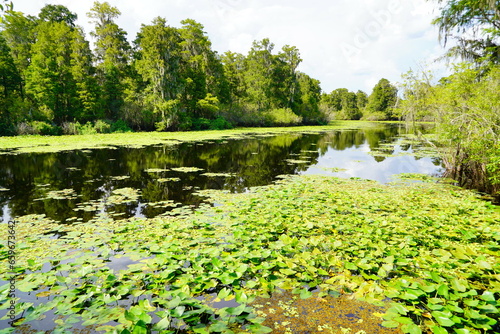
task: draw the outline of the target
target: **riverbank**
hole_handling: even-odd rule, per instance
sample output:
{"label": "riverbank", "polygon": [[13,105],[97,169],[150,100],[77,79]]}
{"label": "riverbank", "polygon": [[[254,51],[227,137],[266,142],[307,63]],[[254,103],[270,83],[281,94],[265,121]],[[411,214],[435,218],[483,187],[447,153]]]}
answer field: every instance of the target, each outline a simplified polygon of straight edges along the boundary
{"label": "riverbank", "polygon": [[334,130],[366,128],[383,122],[345,121],[334,121],[330,125],[322,126],[277,127],[265,128],[261,127],[255,128],[240,128],[228,130],[215,130],[199,131],[177,132],[134,132],[103,134],[56,136],[26,136],[0,137],[0,150],[6,150],[17,153],[56,152],[70,150],[76,150],[102,148],[109,146],[118,146],[139,147],[158,144],[175,144],[181,142],[192,141],[226,139],[246,135],[250,133],[261,134],[274,134],[294,132],[318,132]]}

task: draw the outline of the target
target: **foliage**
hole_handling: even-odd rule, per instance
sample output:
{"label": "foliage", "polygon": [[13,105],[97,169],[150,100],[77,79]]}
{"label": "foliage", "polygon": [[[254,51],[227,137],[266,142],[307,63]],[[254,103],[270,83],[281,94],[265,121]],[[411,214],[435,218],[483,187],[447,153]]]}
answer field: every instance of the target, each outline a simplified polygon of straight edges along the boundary
{"label": "foliage", "polygon": [[440,15],[432,22],[439,27],[441,36],[444,40],[445,46],[449,38],[453,38],[457,41],[456,45],[449,50],[448,55],[450,57],[460,56],[463,60],[472,61],[478,64],[492,62],[490,63],[498,64],[500,60],[500,45],[498,39],[500,35],[500,4],[494,0],[481,0],[477,1],[461,0],[436,0],[442,5]]}
{"label": "foliage", "polygon": [[274,44],[267,39],[255,41],[246,56],[229,52],[220,57],[214,50],[202,24],[191,19],[182,20],[180,28],[169,26],[164,18],[158,17],[149,24],[143,24],[135,39],[132,47],[127,40],[127,33],[116,24],[121,12],[107,2],[95,1],[87,15],[93,25],[90,35],[94,38],[93,49],[85,38],[82,28],[77,25],[77,16],[62,5],[45,5],[37,17],[27,16],[20,12],[8,11],[1,22],[0,65],[6,74],[2,89],[6,96],[1,102],[0,119],[3,134],[11,134],[15,125],[22,122],[43,121],[61,126],[65,123],[123,120],[135,130],[148,130],[169,131],[179,129],[205,128],[203,119],[211,121],[221,116],[232,124],[265,126],[292,123],[289,119],[276,121],[267,115],[272,110],[289,109],[306,124],[326,123],[326,117],[320,113],[319,106],[321,89],[318,81],[296,70],[302,60],[298,48],[285,44],[278,53],[273,54]]}
{"label": "foliage", "polygon": [[397,118],[393,111],[396,106],[398,100],[397,93],[397,88],[393,85],[386,79],[382,78],[375,86],[372,92],[368,98],[365,111],[365,118],[368,120],[371,114],[381,114],[385,115],[384,120],[393,120]]}
{"label": "foliage", "polygon": [[322,94],[322,103],[324,104],[324,108],[330,109],[330,112],[334,114],[334,119],[345,120],[359,120],[362,116],[364,105],[365,105],[366,93],[359,91],[357,93],[351,92],[345,88],[340,88],[333,91],[329,94]]}
{"label": "foliage", "polygon": [[267,122],[272,125],[288,126],[293,125],[299,125],[302,121],[302,117],[299,116],[292,112],[292,110],[288,108],[280,108],[278,109],[274,109],[269,111],[264,114]]}
{"label": "foliage", "polygon": [[411,73],[406,76],[405,93],[406,98],[401,107],[402,114],[409,119],[420,119],[430,114],[435,118],[438,126],[439,139],[442,146],[443,157],[450,175],[459,180],[460,184],[471,186],[492,193],[498,191],[499,170],[495,167],[498,161],[500,137],[499,99],[500,67],[494,66],[486,73],[470,64],[464,63],[455,67],[455,73],[448,77],[442,79],[438,85],[431,86],[424,76],[419,76]]}
{"label": "foliage", "polygon": [[[235,195],[215,191],[205,192],[218,206],[205,205],[193,211],[182,208],[174,209],[175,216],[151,219],[113,220],[103,217],[84,223],[61,225],[35,215],[17,218],[16,235],[23,243],[19,249],[17,287],[22,291],[36,291],[42,303],[36,305],[20,302],[16,304],[16,313],[23,316],[19,323],[29,323],[54,310],[66,317],[58,326],[59,331],[76,322],[99,326],[100,331],[172,330],[189,329],[195,332],[228,332],[239,329],[257,333],[271,331],[261,325],[263,319],[258,317],[252,303],[256,296],[270,294],[279,289],[289,290],[303,298],[311,297],[310,289],[319,288],[319,299],[330,292],[350,294],[362,300],[376,302],[390,297],[393,304],[382,316],[384,326],[401,328],[404,333],[436,332],[493,333],[498,331],[500,287],[496,273],[499,269],[499,209],[476,198],[474,194],[456,187],[433,182],[382,184],[369,181],[313,176],[286,177],[275,185],[257,188],[247,193]],[[218,308],[209,304],[206,294],[215,294],[219,300],[236,300],[236,306]],[[117,257],[132,259],[132,264],[118,271],[112,268],[109,261]],[[4,307],[8,304],[8,285],[0,288]],[[124,196],[130,192],[123,189],[115,196]],[[38,226],[35,234],[31,224]]]}

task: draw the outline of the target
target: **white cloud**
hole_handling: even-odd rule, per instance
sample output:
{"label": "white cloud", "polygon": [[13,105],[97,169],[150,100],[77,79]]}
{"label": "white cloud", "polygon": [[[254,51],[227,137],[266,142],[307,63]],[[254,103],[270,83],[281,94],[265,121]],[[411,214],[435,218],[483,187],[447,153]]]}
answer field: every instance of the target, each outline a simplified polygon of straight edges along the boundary
{"label": "white cloud", "polygon": [[[242,53],[248,52],[253,41],[268,37],[276,46],[276,52],[285,44],[298,46],[303,59],[300,70],[321,81],[323,90],[329,92],[334,89],[343,87],[353,90],[361,89],[369,93],[377,81],[384,77],[393,82],[399,81],[401,73],[444,52],[439,45],[437,29],[430,22],[436,13],[432,3],[425,0],[338,0],[334,1],[320,0],[276,0],[272,2],[265,0],[170,0],[166,1],[146,0],[137,1],[127,0],[108,0],[110,4],[116,7],[123,13],[117,23],[128,32],[130,41],[134,40],[141,24],[149,24],[155,16],[165,17],[170,25],[179,26],[182,19],[191,18],[203,24],[215,50],[221,53],[229,50]],[[15,9],[35,16],[46,2],[64,5],[79,15],[78,24],[82,25],[87,33],[93,29],[85,15],[93,5],[94,0],[48,0],[15,0]]]}

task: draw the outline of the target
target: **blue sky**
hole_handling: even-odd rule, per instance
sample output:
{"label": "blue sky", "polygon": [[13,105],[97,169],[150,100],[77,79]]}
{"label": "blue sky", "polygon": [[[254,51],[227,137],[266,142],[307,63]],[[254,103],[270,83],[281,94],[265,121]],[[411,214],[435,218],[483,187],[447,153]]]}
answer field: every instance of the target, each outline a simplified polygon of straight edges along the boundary
{"label": "blue sky", "polygon": [[[276,52],[284,45],[295,45],[300,51],[303,61],[298,69],[321,81],[322,91],[329,92],[337,88],[347,88],[354,91],[360,89],[369,93],[379,79],[386,78],[395,83],[401,81],[401,74],[425,65],[444,72],[445,63],[431,63],[445,52],[438,39],[438,30],[430,23],[438,13],[435,1],[415,0],[216,0],[108,0],[110,4],[118,8],[123,15],[116,21],[128,34],[129,40],[133,40],[142,24],[148,24],[157,16],[164,17],[171,26],[179,27],[182,19],[191,18],[203,24],[215,50],[221,53],[229,50],[246,54],[254,41],[269,38],[275,45]],[[32,15],[37,15],[42,7],[47,3],[64,5],[78,14],[78,23],[88,34],[92,29],[86,14],[92,6],[94,0],[14,0],[14,9]]]}

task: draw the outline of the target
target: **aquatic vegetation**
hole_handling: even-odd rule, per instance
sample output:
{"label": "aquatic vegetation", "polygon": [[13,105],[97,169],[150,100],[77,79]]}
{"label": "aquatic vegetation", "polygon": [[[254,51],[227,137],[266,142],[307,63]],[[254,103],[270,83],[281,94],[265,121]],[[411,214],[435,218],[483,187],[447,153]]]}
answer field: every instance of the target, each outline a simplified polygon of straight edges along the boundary
{"label": "aquatic vegetation", "polygon": [[54,190],[47,192],[46,196],[44,198],[36,199],[37,200],[43,200],[50,199],[57,200],[70,199],[74,199],[78,197],[78,196],[74,190],[75,189],[64,189],[60,190]]}
{"label": "aquatic vegetation", "polygon": [[[20,291],[39,293],[40,304],[16,302],[17,322],[28,324],[53,311],[65,318],[54,324],[60,332],[76,323],[97,327],[101,331],[124,333],[173,332],[183,329],[193,333],[286,332],[304,325],[304,319],[296,316],[303,306],[325,318],[331,316],[328,309],[319,310],[317,305],[334,303],[331,297],[356,299],[382,306],[387,297],[391,299],[390,306],[374,311],[385,327],[397,329],[405,333],[498,333],[500,286],[500,209],[478,198],[474,193],[446,184],[431,182],[395,182],[389,185],[359,179],[351,180],[320,176],[285,176],[272,185],[252,188],[250,192],[234,194],[222,191],[202,191],[203,195],[219,206],[202,205],[198,208],[178,207],[162,217],[115,220],[102,216],[85,223],[60,225],[39,215],[17,218],[16,231],[19,240],[16,284]],[[354,312],[348,323],[319,323],[308,331],[312,333],[347,332],[354,333],[370,333],[374,320]],[[227,307],[215,307],[202,297],[215,292],[219,300],[234,300],[238,305]],[[277,311],[273,313],[260,297],[278,298],[279,291],[286,291],[291,297],[272,307]],[[135,262],[119,270],[112,268],[108,259],[125,256]],[[0,298],[3,309],[10,303],[6,284],[0,288]],[[136,189],[114,190],[115,195],[134,197]],[[0,278],[7,280],[7,261],[1,261]],[[56,239],[49,235],[55,231],[62,236]],[[3,258],[8,254],[3,246],[0,253]],[[7,240],[6,232],[2,230],[0,239]]]}
{"label": "aquatic vegetation", "polygon": [[139,191],[139,190],[128,187],[124,188],[121,188],[113,190],[111,195],[107,198],[107,203],[110,204],[117,204],[128,203],[137,201],[140,196]]}
{"label": "aquatic vegetation", "polygon": [[201,174],[201,175],[209,177],[233,177],[237,175],[234,173],[218,173],[209,172]]}
{"label": "aquatic vegetation", "polygon": [[169,182],[178,182],[182,179],[175,177],[171,177],[169,178],[160,178],[155,181],[162,183]]}
{"label": "aquatic vegetation", "polygon": [[121,176],[113,176],[109,178],[112,180],[120,181],[128,179],[131,177],[128,175],[123,175]]}
{"label": "aquatic vegetation", "polygon": [[146,169],[145,172],[150,173],[160,173],[169,171],[169,169],[153,168],[148,168],[150,169]]}
{"label": "aquatic vegetation", "polygon": [[172,170],[172,171],[188,173],[190,172],[194,172],[203,171],[203,169],[202,168],[194,167],[175,167],[170,169]]}
{"label": "aquatic vegetation", "polygon": [[56,152],[70,150],[90,151],[88,149],[111,148],[114,146],[131,147],[135,148],[159,144],[168,145],[176,145],[182,142],[192,142],[204,140],[235,139],[248,138],[248,134],[259,134],[269,136],[281,133],[299,132],[304,133],[316,133],[320,132],[346,128],[357,129],[372,126],[376,123],[352,121],[337,121],[332,124],[327,126],[280,127],[278,128],[244,128],[228,130],[179,132],[150,132],[144,133],[140,132],[134,133],[129,132],[123,133],[59,136],[40,136],[36,135],[30,136],[0,137],[0,146],[1,154],[14,154],[32,152]]}

